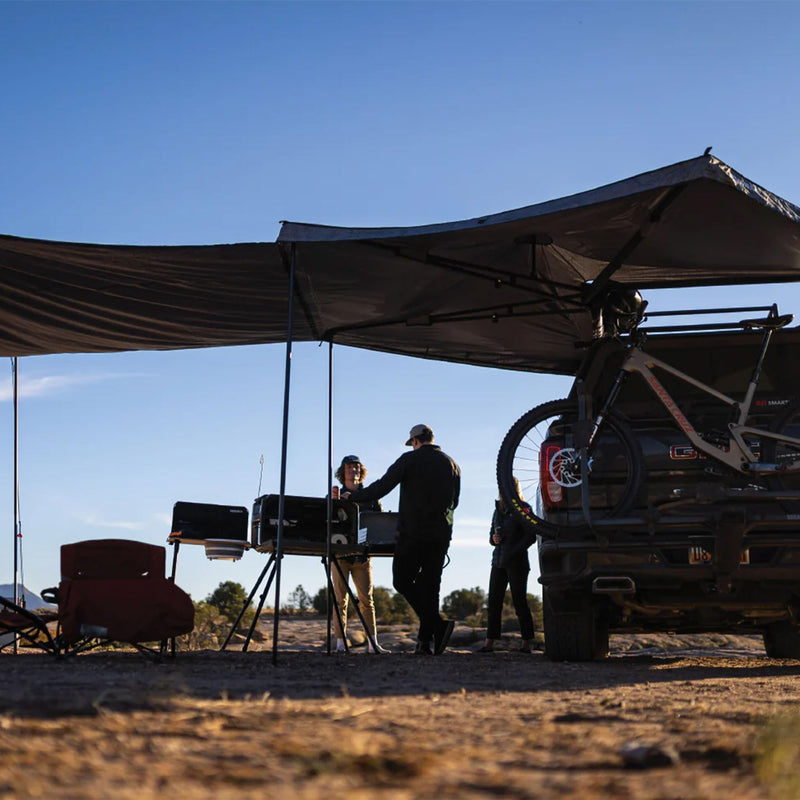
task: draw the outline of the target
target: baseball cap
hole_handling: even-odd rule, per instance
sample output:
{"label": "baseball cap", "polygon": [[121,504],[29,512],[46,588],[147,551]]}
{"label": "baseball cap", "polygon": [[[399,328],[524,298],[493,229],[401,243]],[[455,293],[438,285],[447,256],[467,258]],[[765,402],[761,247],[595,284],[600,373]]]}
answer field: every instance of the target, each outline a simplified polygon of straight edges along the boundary
{"label": "baseball cap", "polygon": [[405,443],[407,447],[412,445],[412,439],[420,437],[427,433],[431,436],[433,435],[432,429],[428,426],[424,424],[417,424],[411,428],[408,441]]}
{"label": "baseball cap", "polygon": [[341,462],[340,467],[342,467],[346,464],[350,463],[354,463],[361,464],[360,458],[355,455],[346,455]]}

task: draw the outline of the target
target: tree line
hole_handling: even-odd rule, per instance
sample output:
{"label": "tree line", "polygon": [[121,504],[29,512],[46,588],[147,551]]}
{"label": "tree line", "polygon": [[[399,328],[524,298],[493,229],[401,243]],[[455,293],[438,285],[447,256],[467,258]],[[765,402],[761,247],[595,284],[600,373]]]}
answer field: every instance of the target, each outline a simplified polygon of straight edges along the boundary
{"label": "tree line", "polygon": [[[188,647],[193,648],[216,647],[221,643],[244,608],[237,632],[245,635],[249,630],[256,612],[252,602],[247,603],[248,593],[242,585],[232,581],[222,583],[202,601],[195,602],[195,630],[189,636]],[[474,627],[485,627],[487,620],[487,595],[480,586],[452,591],[442,599],[441,610],[444,615]],[[384,626],[398,624],[416,624],[417,618],[410,606],[402,595],[384,587],[374,587],[373,596],[378,624]],[[291,615],[327,615],[327,587],[323,587],[312,596],[299,584],[287,597],[280,613]],[[518,624],[510,594],[507,590],[502,613],[504,630],[518,630]],[[542,609],[539,597],[529,593],[527,597],[537,629],[541,631]],[[357,613],[350,602],[348,610],[348,619],[357,619]],[[264,607],[264,613],[272,613],[273,609]],[[255,627],[254,638],[258,638],[258,626]]]}

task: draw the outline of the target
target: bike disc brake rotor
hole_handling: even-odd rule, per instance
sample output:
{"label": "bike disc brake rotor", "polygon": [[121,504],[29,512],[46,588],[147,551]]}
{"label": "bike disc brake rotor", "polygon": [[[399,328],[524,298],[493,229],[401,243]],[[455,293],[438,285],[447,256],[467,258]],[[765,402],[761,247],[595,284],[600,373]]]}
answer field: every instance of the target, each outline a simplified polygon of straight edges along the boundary
{"label": "bike disc brake rotor", "polygon": [[[580,452],[574,448],[563,448],[558,450],[552,455],[548,464],[548,471],[554,482],[563,487],[567,488],[578,487],[582,484],[581,471]],[[591,472],[591,458],[587,463],[587,468]]]}

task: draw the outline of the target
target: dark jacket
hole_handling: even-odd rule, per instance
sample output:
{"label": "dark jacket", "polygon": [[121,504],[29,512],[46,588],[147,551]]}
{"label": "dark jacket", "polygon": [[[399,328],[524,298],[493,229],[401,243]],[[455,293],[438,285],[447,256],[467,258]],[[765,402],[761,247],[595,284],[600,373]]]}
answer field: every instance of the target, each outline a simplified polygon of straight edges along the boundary
{"label": "dark jacket", "polygon": [[535,536],[527,531],[519,520],[511,513],[503,509],[496,503],[489,535],[490,543],[495,544],[492,540],[493,534],[498,533],[501,538],[500,544],[495,545],[492,557],[492,566],[503,568],[511,567],[529,570],[530,566],[528,555],[528,549],[535,540]]}
{"label": "dark jacket", "polygon": [[399,538],[410,540],[450,539],[452,534],[453,513],[458,504],[460,492],[460,469],[456,463],[436,445],[429,444],[405,453],[392,464],[383,476],[368,486],[352,493],[350,499],[358,503],[383,497],[399,484],[400,492],[398,528]]}

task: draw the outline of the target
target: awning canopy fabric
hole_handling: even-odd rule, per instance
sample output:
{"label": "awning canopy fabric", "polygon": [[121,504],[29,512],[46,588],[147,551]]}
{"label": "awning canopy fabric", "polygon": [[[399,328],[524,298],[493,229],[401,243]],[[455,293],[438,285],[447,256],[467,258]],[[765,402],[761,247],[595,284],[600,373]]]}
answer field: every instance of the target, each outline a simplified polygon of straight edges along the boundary
{"label": "awning canopy fabric", "polygon": [[591,303],[609,280],[641,289],[800,280],[800,209],[754,184],[714,157],[706,155],[576,195],[482,218],[422,227],[361,229],[284,222],[277,242],[185,247],[139,247],[78,244],[0,237],[0,355],[180,348],[283,342],[287,330],[289,264],[295,258],[294,340],[321,340],[386,352],[478,365],[561,373],[573,373],[578,361],[575,343],[592,338]]}

